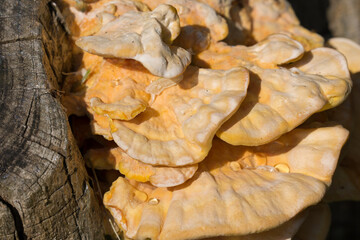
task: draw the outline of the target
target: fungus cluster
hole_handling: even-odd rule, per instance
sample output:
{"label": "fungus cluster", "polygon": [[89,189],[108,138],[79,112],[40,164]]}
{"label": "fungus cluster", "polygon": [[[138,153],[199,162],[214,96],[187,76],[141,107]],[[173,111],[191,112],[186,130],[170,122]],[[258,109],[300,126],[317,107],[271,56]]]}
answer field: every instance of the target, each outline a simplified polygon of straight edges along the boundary
{"label": "fungus cluster", "polygon": [[[195,0],[140,1],[130,0],[103,0],[79,5],[79,1],[63,0],[60,5],[74,42],[74,73],[68,74],[64,86],[66,93],[62,101],[69,115],[86,116],[90,119],[89,130],[79,121],[73,121],[75,134],[80,145],[90,138],[97,144],[83,148],[88,167],[105,170],[116,170],[121,173],[104,195],[103,202],[127,239],[179,240],[192,239],[284,239],[311,233],[313,221],[319,221],[318,226],[322,231],[313,232],[314,239],[323,239],[329,224],[328,207],[323,204],[317,205],[323,198],[331,183],[341,150],[350,132],[340,125],[358,133],[359,127],[351,128],[353,121],[350,92],[353,78],[359,70],[359,55],[352,52],[360,46],[343,39],[331,39],[325,48],[322,37],[301,27],[289,4],[284,0],[213,1]],[[356,161],[358,134],[350,137],[351,154],[344,161]],[[327,195],[328,199],[343,200],[336,185]],[[339,175],[351,178],[355,173],[340,168]],[[349,191],[347,196],[359,197],[359,188],[356,193]],[[353,185],[360,183],[355,179]]]}

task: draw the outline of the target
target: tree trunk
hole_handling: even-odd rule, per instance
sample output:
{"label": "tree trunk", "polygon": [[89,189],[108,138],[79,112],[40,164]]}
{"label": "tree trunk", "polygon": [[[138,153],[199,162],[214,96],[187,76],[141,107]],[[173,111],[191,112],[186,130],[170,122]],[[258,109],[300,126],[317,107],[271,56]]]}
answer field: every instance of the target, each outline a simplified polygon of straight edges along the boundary
{"label": "tree trunk", "polygon": [[1,0],[0,9],[0,142],[0,239],[103,239],[104,235],[99,204],[89,184],[86,171],[81,156],[71,133],[67,118],[58,99],[57,89],[61,82],[61,72],[66,71],[70,60],[69,42],[52,6],[48,0]]}
{"label": "tree trunk", "polygon": [[329,27],[334,37],[345,37],[351,39],[360,44],[360,0],[330,0],[330,7],[328,11],[328,15]]}

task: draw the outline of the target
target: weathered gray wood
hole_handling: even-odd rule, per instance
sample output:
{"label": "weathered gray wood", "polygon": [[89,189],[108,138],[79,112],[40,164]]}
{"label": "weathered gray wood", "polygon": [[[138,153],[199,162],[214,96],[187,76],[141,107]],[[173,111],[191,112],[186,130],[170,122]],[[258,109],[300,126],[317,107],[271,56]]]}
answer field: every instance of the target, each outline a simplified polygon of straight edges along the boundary
{"label": "weathered gray wood", "polygon": [[0,219],[0,240],[7,234],[21,239],[103,239],[104,237],[98,202],[88,181],[86,171],[80,154],[73,139],[66,117],[58,99],[56,90],[61,82],[61,71],[65,71],[69,61],[69,49],[64,31],[51,12],[47,0],[3,0],[0,5]]}
{"label": "weathered gray wood", "polygon": [[329,27],[332,33],[336,37],[345,37],[353,40],[360,44],[360,0],[330,0],[330,7],[328,11],[328,15]]}
{"label": "weathered gray wood", "polygon": [[0,201],[0,227],[1,225],[0,232],[0,239],[6,240],[10,240],[19,239],[14,220],[15,216],[13,216],[9,207],[5,204]]}

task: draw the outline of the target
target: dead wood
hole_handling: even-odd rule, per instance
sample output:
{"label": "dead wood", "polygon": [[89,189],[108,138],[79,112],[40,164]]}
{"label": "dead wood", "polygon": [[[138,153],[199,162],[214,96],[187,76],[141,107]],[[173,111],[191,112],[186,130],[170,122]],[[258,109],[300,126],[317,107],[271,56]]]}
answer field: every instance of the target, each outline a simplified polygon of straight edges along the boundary
{"label": "dead wood", "polygon": [[47,0],[3,0],[0,5],[0,140],[0,239],[104,239],[99,208],[99,204],[89,183],[86,171],[79,151],[73,139],[67,119],[58,98],[58,90],[61,83],[61,72],[67,70],[70,57],[68,41],[64,30]]}

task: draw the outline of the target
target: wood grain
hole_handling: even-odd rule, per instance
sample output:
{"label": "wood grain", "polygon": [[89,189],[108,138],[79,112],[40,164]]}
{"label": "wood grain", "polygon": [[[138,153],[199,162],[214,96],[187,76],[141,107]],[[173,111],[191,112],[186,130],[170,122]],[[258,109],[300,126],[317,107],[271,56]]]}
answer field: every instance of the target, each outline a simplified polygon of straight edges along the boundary
{"label": "wood grain", "polygon": [[102,226],[98,202],[90,185],[82,158],[72,136],[67,119],[58,99],[58,90],[61,83],[61,72],[68,70],[70,57],[69,52],[69,42],[63,28],[57,18],[55,12],[47,0],[3,0],[0,5],[0,239],[104,239],[104,231]]}

